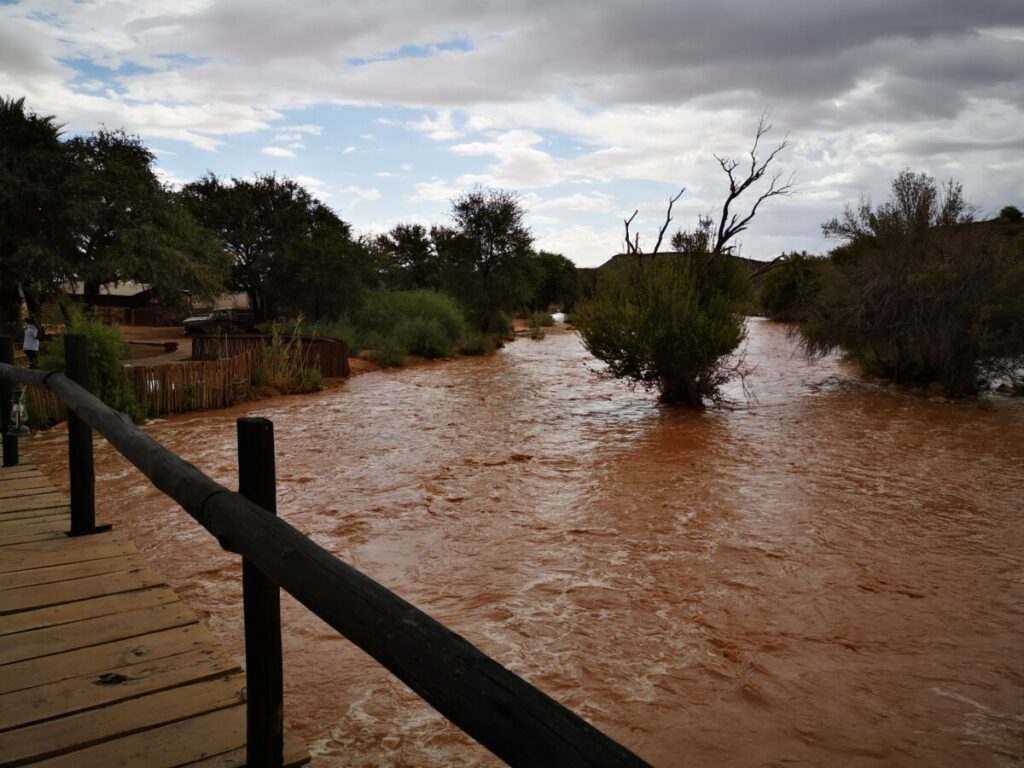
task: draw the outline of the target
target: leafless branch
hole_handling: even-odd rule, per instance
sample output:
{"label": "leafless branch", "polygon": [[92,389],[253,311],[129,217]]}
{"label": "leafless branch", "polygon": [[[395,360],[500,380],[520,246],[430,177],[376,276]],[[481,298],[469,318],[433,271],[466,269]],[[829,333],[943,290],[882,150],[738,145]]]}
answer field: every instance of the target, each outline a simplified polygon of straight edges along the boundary
{"label": "leafless branch", "polygon": [[792,174],[783,180],[781,171],[775,171],[770,177],[768,189],[760,194],[746,214],[741,215],[730,210],[739,198],[752,186],[763,179],[774,160],[789,145],[787,136],[762,159],[757,156],[762,139],[772,130],[772,124],[768,122],[768,113],[764,112],[760,118],[752,147],[749,152],[750,160],[749,168],[743,176],[737,172],[741,161],[714,156],[729,179],[729,192],[723,205],[714,244],[704,266],[705,270],[716,256],[731,251],[729,243],[734,237],[747,229],[762,203],[773,197],[787,196],[792,193],[795,179]]}
{"label": "leafless branch", "polygon": [[663,240],[664,235],[673,219],[671,215],[673,206],[684,193],[686,189],[684,186],[674,197],[670,198],[667,208],[665,223],[660,229],[657,241],[651,255],[657,254]]}
{"label": "leafless branch", "polygon": [[638,214],[638,208],[629,218],[624,220],[626,253],[630,254],[639,254],[639,245],[638,234],[635,243],[631,240],[629,228],[632,222]]}

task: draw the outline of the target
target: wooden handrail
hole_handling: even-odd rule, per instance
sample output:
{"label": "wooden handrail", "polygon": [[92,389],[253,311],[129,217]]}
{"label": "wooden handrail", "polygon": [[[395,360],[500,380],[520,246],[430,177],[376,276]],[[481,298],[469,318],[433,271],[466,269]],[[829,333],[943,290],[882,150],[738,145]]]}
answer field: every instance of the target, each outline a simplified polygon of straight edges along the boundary
{"label": "wooden handrail", "polygon": [[0,365],[0,378],[50,390],[72,411],[103,436],[161,491],[178,503],[228,550],[241,555],[323,620],[379,662],[448,719],[511,766],[643,766],[647,763],[410,603],[316,544],[288,523],[220,484],[137,428],[128,417],[113,410],[62,374]]}

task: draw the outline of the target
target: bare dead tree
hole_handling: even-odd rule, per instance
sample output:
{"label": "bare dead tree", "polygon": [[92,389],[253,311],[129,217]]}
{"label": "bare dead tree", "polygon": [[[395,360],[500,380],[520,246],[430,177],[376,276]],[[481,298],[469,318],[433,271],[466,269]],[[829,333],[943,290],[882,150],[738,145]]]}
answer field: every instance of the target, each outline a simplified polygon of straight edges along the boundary
{"label": "bare dead tree", "polygon": [[[665,234],[672,220],[672,210],[674,205],[687,190],[684,186],[676,195],[670,198],[667,206],[665,222],[659,231],[658,237],[654,248],[651,252],[652,256],[658,253]],[[624,220],[626,253],[638,256],[644,255],[640,248],[639,241],[639,234],[635,233],[631,241],[630,226],[638,213],[637,209],[629,218]]]}
{"label": "bare dead tree", "polygon": [[708,260],[720,254],[729,252],[733,247],[727,244],[737,235],[747,229],[762,203],[771,198],[791,195],[795,179],[792,174],[783,181],[781,170],[777,170],[771,175],[768,189],[762,192],[745,215],[731,212],[732,205],[753,185],[762,179],[779,153],[788,146],[788,139],[784,138],[764,159],[759,159],[758,152],[761,141],[772,129],[767,112],[760,117],[752,148],[749,153],[750,164],[744,177],[736,172],[740,165],[739,160],[714,156],[729,178],[730,190],[723,205],[715,242]]}

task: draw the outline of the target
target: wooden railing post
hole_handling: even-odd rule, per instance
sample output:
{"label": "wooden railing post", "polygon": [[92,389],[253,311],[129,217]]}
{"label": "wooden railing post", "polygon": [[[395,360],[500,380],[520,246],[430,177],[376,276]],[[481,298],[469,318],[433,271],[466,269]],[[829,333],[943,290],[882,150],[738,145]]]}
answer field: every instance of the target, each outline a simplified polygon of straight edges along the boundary
{"label": "wooden railing post", "polygon": [[[92,428],[75,414],[69,410],[68,421],[69,470],[71,512],[71,536],[86,535],[97,532],[95,521],[95,481],[93,457]],[[86,336],[67,334],[63,336],[67,377],[87,391],[91,391],[91,379]]]}
{"label": "wooden railing post", "polygon": [[[18,440],[16,436],[7,434],[10,425],[11,403],[13,388],[11,382],[5,379],[0,379],[0,434],[2,434],[2,444],[3,466],[16,466],[19,462]],[[5,335],[0,337],[0,362],[13,365],[14,342],[12,337]]]}
{"label": "wooden railing post", "polygon": [[[247,559],[243,559],[243,587],[247,688],[247,765],[251,768],[280,768],[283,764],[283,677],[279,587]],[[238,418],[237,424],[239,471],[239,494],[271,513],[276,514],[276,485],[273,428],[272,422],[264,418]]]}

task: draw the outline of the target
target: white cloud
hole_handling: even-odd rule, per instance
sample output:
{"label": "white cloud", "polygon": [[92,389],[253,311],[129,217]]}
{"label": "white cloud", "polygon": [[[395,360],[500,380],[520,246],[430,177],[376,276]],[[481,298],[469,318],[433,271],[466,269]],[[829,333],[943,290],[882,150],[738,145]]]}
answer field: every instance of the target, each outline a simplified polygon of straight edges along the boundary
{"label": "white cloud", "polygon": [[280,147],[271,146],[269,147],[263,147],[260,151],[264,154],[275,157],[284,158],[294,158],[295,156],[294,152],[288,149]]}
{"label": "white cloud", "polygon": [[323,126],[308,124],[301,124],[295,125],[280,126],[279,130],[289,132],[312,135],[322,135],[324,130]]}
{"label": "white cloud", "polygon": [[357,148],[354,146],[348,146],[343,149],[343,154],[350,154],[356,151]]}
{"label": "white cloud", "polygon": [[354,185],[346,186],[342,191],[343,193],[354,197],[360,201],[372,201],[380,199],[381,193],[375,188],[364,188]]}
{"label": "white cloud", "polygon": [[452,121],[452,110],[440,110],[434,119],[426,116],[417,121],[407,123],[407,127],[415,131],[424,133],[430,138],[437,141],[445,141],[462,137],[463,133],[455,128]]}
{"label": "white cloud", "polygon": [[435,177],[426,182],[417,182],[414,186],[414,193],[407,197],[407,201],[416,203],[423,202],[448,201],[462,193],[463,189],[451,186],[446,182]]}
{"label": "white cloud", "polygon": [[535,197],[528,200],[529,207],[534,210],[562,210],[587,213],[611,213],[615,211],[615,202],[613,196],[599,192],[594,192],[588,195],[577,193],[563,197],[548,199]]}

